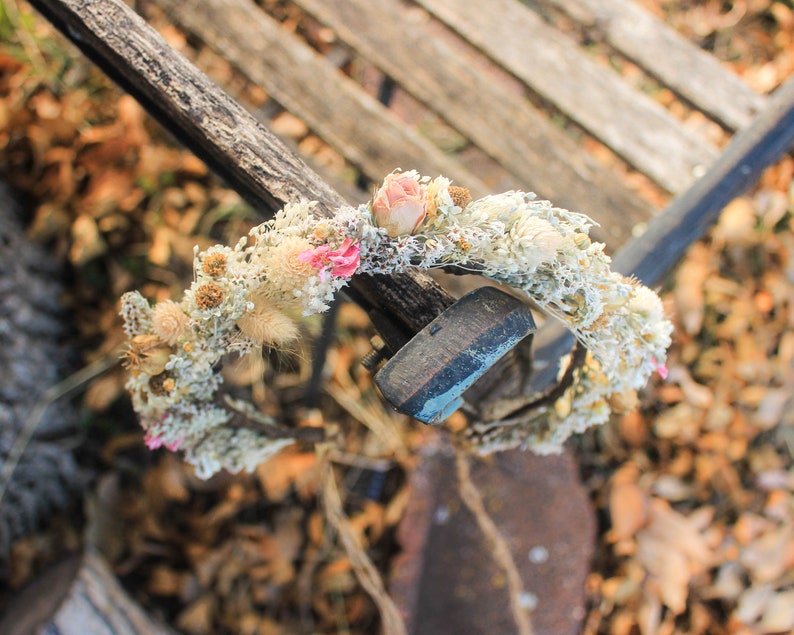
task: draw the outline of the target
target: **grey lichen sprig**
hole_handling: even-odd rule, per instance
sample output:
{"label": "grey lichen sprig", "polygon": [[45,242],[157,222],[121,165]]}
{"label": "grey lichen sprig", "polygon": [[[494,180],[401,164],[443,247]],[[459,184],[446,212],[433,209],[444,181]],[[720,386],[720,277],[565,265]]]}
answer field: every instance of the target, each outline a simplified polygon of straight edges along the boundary
{"label": "grey lichen sprig", "polygon": [[195,255],[193,283],[178,303],[167,299],[152,307],[137,291],[122,297],[122,314],[130,341],[126,362],[129,369],[128,386],[149,447],[180,448],[205,478],[220,469],[249,470],[294,440],[288,436],[268,434],[260,425],[240,425],[240,412],[218,396],[222,379],[218,369],[226,354],[246,355],[263,346],[285,346],[297,337],[298,327],[287,312],[297,309],[308,315],[325,311],[334,297],[354,273],[395,273],[410,268],[454,267],[473,271],[524,292],[539,308],[564,322],[589,353],[566,373],[566,389],[552,400],[538,400],[538,406],[505,426],[472,427],[470,433],[482,453],[519,445],[543,453],[557,451],[570,434],[605,421],[613,410],[630,404],[634,392],[644,385],[652,372],[666,373],[664,362],[672,331],[657,294],[635,281],[613,272],[602,245],[589,239],[590,218],[558,208],[530,193],[512,191],[472,201],[467,191],[440,177],[430,179],[414,172],[393,172],[367,204],[339,209],[332,219],[315,216],[311,201],[288,205],[271,220],[255,228],[233,248],[216,246]]}

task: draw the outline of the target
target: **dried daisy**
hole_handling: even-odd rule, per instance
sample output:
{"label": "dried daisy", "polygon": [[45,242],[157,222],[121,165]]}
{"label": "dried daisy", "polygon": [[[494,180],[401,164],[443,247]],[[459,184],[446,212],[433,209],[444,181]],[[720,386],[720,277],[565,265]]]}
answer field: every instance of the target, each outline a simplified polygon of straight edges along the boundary
{"label": "dried daisy", "polygon": [[227,259],[225,254],[217,251],[207,253],[202,262],[202,271],[209,276],[216,277],[221,275],[225,272]]}
{"label": "dried daisy", "polygon": [[450,186],[448,189],[454,205],[458,207],[462,210],[465,209],[472,200],[469,190],[463,187],[457,186]]}

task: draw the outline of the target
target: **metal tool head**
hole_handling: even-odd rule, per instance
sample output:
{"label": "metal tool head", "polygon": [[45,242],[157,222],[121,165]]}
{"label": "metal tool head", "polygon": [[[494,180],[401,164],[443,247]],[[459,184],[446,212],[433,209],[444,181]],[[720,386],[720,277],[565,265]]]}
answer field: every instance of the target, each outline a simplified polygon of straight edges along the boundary
{"label": "metal tool head", "polygon": [[529,308],[518,299],[493,287],[483,287],[466,295],[441,314],[398,350],[375,375],[375,381],[383,395],[396,409],[428,424],[438,424],[463,404],[462,394],[493,365],[523,339],[535,330],[535,324]]}

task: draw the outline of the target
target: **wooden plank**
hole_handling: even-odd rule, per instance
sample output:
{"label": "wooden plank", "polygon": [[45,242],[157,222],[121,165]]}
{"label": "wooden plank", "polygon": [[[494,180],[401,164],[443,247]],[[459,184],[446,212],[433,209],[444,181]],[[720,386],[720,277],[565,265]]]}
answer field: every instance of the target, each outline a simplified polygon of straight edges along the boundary
{"label": "wooden plank", "polygon": [[282,30],[279,24],[248,0],[155,0],[175,22],[193,34],[237,67],[249,80],[262,87],[281,105],[304,121],[311,129],[377,183],[397,167],[415,168],[428,175],[444,174],[480,197],[490,192],[481,180],[401,121],[357,84],[299,39]]}
{"label": "wooden plank", "polygon": [[716,159],[717,149],[695,131],[689,130],[658,103],[631,87],[615,73],[595,62],[568,36],[550,27],[536,14],[515,0],[416,0],[419,4],[445,23],[504,68],[513,74],[636,168],[669,192],[681,192],[694,181],[694,172],[701,171]]}
{"label": "wooden plank", "polygon": [[530,308],[521,300],[494,287],[482,287],[467,294],[433,321],[393,355],[375,376],[375,381],[383,396],[399,411],[410,415],[424,423],[435,425],[443,421],[463,404],[462,394],[523,339],[536,329]]}
{"label": "wooden plank", "polygon": [[545,114],[536,110],[526,101],[470,67],[451,47],[439,38],[421,21],[409,17],[403,6],[391,0],[343,0],[331,3],[320,0],[296,0],[296,4],[329,26],[344,40],[395,80],[398,84],[440,115],[521,180],[526,188],[530,188],[561,206],[587,213],[602,223],[604,234],[615,245],[627,239],[634,223],[652,214],[650,205],[628,191],[613,174],[588,155],[561,130],[554,127]]}
{"label": "wooden plank", "polygon": [[[168,130],[189,147],[259,211],[302,199],[318,200],[317,212],[328,215],[347,203],[246,111],[166,43],[144,20],[119,0],[32,0],[32,4],[114,80],[139,100]],[[351,284],[361,298],[381,308],[411,331],[418,331],[452,303],[452,298],[428,276],[416,271],[396,276],[355,276]]]}
{"label": "wooden plank", "polygon": [[631,0],[540,0],[541,2],[561,9],[572,18],[601,35],[610,45],[643,68],[651,75],[713,119],[732,131],[748,126],[755,115],[763,109],[766,99],[754,91],[737,76],[710,54],[700,49],[677,32]]}

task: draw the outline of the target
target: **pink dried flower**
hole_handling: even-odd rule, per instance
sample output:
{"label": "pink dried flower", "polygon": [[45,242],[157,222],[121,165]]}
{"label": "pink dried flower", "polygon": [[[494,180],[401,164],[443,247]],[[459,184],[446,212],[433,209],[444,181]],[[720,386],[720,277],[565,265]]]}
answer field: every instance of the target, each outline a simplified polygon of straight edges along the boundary
{"label": "pink dried flower", "polygon": [[332,274],[339,277],[348,278],[354,274],[360,263],[360,246],[354,242],[351,238],[346,238],[338,249],[328,252],[327,257],[332,264]]}
{"label": "pink dried flower", "polygon": [[372,204],[372,212],[375,224],[386,229],[387,234],[392,237],[408,234],[413,234],[426,217],[428,206],[427,191],[416,179],[397,173],[392,173],[386,177],[383,184],[374,197]]}
{"label": "pink dried flower", "polygon": [[330,245],[325,244],[301,253],[297,258],[302,262],[306,262],[319,271],[319,276],[322,281],[327,280],[329,269],[331,274],[338,277],[349,278],[354,274],[360,262],[360,246],[350,238],[346,238],[337,249],[331,250]]}
{"label": "pink dried flower", "polygon": [[663,380],[667,379],[669,373],[668,369],[664,363],[659,363],[655,357],[651,357],[651,361],[656,365],[656,371]]}
{"label": "pink dried flower", "polygon": [[164,442],[161,435],[152,435],[148,430],[144,437],[144,442],[148,449],[152,451],[161,447],[164,447],[172,452],[177,451],[183,440],[182,438],[169,443]]}

